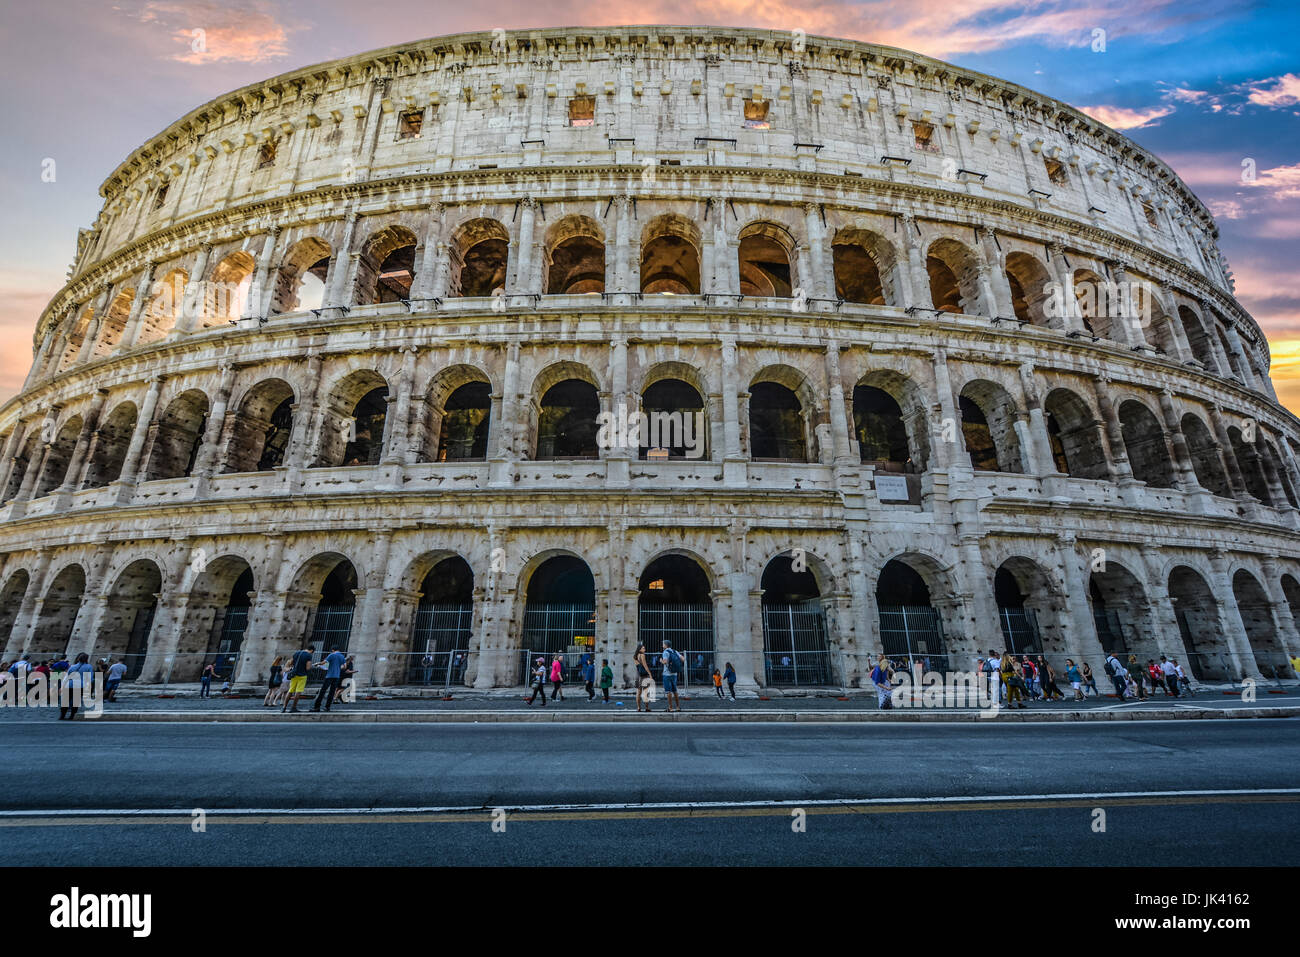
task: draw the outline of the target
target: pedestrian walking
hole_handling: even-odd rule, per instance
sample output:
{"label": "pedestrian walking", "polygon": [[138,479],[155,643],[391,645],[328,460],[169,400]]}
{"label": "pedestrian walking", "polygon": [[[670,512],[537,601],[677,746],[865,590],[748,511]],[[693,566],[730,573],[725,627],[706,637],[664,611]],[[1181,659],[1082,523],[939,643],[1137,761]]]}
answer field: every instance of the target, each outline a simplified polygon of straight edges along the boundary
{"label": "pedestrian walking", "polygon": [[84,704],[85,698],[93,694],[93,686],[95,670],[89,662],[88,653],[81,653],[69,668],[66,681],[59,697],[60,710],[59,719],[73,720],[79,707]]}
{"label": "pedestrian walking", "polygon": [[1109,653],[1106,658],[1104,664],[1104,669],[1107,675],[1111,678],[1117,697],[1123,700],[1127,690],[1127,671],[1114,653]]}
{"label": "pedestrian walking", "polygon": [[315,650],[313,645],[309,645],[305,648],[300,650],[291,657],[289,685],[282,707],[282,712],[298,713],[298,703],[306,691],[307,678],[311,667],[311,660]]}
{"label": "pedestrian walking", "polygon": [[267,707],[274,704],[283,684],[283,656],[277,656],[271,664],[268,681],[268,689],[264,699],[263,707]]}
{"label": "pedestrian walking", "polygon": [[1006,699],[1008,707],[1016,704],[1023,710],[1028,706],[1024,702],[1026,688],[1022,665],[1020,661],[1013,656],[1003,656],[1000,674],[1003,683],[1006,687]]}
{"label": "pedestrian walking", "polygon": [[1145,686],[1147,682],[1147,674],[1135,655],[1129,654],[1128,658],[1127,671],[1135,688],[1136,695],[1141,699],[1145,700],[1146,696]]}
{"label": "pedestrian walking", "polygon": [[215,667],[213,663],[208,663],[204,668],[202,672],[200,681],[201,685],[200,694],[200,698],[210,698],[211,683],[215,675]]}
{"label": "pedestrian walking", "polygon": [[1003,691],[1001,674],[1002,664],[1001,657],[997,651],[990,649],[989,656],[984,662],[984,673],[989,681],[991,698],[996,702],[1001,702],[1003,695]]}
{"label": "pedestrian walking", "polygon": [[608,659],[602,659],[602,666],[600,680],[600,686],[605,704],[610,703],[610,691],[613,681],[613,672],[609,665]]}
{"label": "pedestrian walking", "polygon": [[1099,696],[1099,690],[1096,683],[1094,675],[1090,666],[1087,662],[1083,662],[1081,666],[1081,673],[1084,687],[1091,690],[1093,697]]}
{"label": "pedestrian walking", "polygon": [[119,660],[111,665],[108,669],[105,688],[105,700],[109,702],[115,702],[118,688],[124,676],[128,669],[126,664]]}
{"label": "pedestrian walking", "polygon": [[594,663],[589,656],[582,666],[582,677],[585,683],[585,689],[588,694],[588,698],[589,702],[594,700],[595,696],[594,684],[595,678],[595,672]]}
{"label": "pedestrian walking", "polygon": [[349,655],[343,665],[341,672],[341,678],[339,686],[335,694],[335,702],[351,703],[355,702],[356,676],[355,656]]}
{"label": "pedestrian walking", "polygon": [[1083,678],[1079,669],[1075,664],[1072,659],[1067,659],[1065,672],[1066,680],[1070,683],[1074,693],[1074,700],[1079,701],[1084,700],[1084,695],[1082,691]]}
{"label": "pedestrian walking", "polygon": [[892,678],[895,670],[882,652],[869,677],[877,691],[878,710],[892,710]]}
{"label": "pedestrian walking", "polygon": [[653,680],[643,643],[638,642],[634,654],[634,660],[636,675],[636,700],[638,712],[642,711],[642,704],[644,700],[646,712],[653,710],[650,706],[653,684]]}
{"label": "pedestrian walking", "polygon": [[562,687],[564,682],[563,669],[563,665],[560,654],[556,654],[553,659],[550,670],[550,677],[552,685],[551,700],[554,701],[558,698],[563,701]]}
{"label": "pedestrian walking", "polygon": [[1158,689],[1168,696],[1169,692],[1165,685],[1163,673],[1153,659],[1148,659],[1146,670],[1152,689],[1153,696]]}
{"label": "pedestrian walking", "polygon": [[547,696],[546,688],[547,670],[544,657],[538,656],[535,661],[531,676],[531,682],[532,693],[526,702],[531,706],[535,698],[540,694],[542,707],[546,706]]}
{"label": "pedestrian walking", "polygon": [[670,713],[675,710],[680,713],[682,710],[679,691],[678,682],[684,668],[684,660],[679,652],[671,647],[671,641],[664,639],[662,646],[662,682],[667,703],[667,709]]}
{"label": "pedestrian walking", "polygon": [[1173,659],[1179,695],[1183,696],[1192,694],[1190,679],[1183,670],[1177,659]]}
{"label": "pedestrian walking", "polygon": [[722,673],[715,667],[712,673],[712,680],[716,695],[719,700],[724,700],[724,694],[722,688]]}
{"label": "pedestrian walking", "polygon": [[334,694],[338,689],[342,679],[342,668],[346,660],[346,656],[336,645],[323,660],[326,669],[326,673],[322,680],[311,709],[312,713],[322,711],[330,712],[334,698]]}
{"label": "pedestrian walking", "polygon": [[736,701],[735,686],[737,679],[736,673],[731,663],[727,662],[724,667],[724,680],[727,684],[730,697],[732,701]]}
{"label": "pedestrian walking", "polygon": [[1043,693],[1046,700],[1064,700],[1064,695],[1057,684],[1055,671],[1041,654],[1038,658],[1038,668],[1040,680],[1043,684]]}
{"label": "pedestrian walking", "polygon": [[1168,691],[1171,696],[1178,697],[1180,692],[1178,676],[1178,670],[1174,663],[1166,658],[1165,656],[1161,656],[1161,669],[1165,679],[1165,684]]}

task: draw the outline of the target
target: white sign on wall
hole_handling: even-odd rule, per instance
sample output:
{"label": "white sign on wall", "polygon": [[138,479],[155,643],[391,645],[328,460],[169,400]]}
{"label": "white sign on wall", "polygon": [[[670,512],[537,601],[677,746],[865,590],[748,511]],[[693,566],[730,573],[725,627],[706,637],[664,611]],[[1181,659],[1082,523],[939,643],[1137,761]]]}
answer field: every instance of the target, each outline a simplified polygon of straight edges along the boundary
{"label": "white sign on wall", "polygon": [[875,486],[878,497],[881,501],[908,501],[910,497],[908,491],[906,477],[901,475],[886,475],[876,474],[875,479]]}

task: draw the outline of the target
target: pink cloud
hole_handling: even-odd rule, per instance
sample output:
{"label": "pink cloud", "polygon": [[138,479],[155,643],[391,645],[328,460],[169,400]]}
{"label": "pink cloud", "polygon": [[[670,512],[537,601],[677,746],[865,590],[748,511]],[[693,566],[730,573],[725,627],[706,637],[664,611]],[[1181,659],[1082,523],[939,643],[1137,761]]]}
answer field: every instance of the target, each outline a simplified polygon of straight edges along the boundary
{"label": "pink cloud", "polygon": [[167,0],[147,0],[136,9],[122,11],[142,23],[166,32],[171,41],[164,59],[195,65],[222,62],[259,63],[287,56],[290,52],[289,34],[298,28],[282,22],[267,0],[232,0],[228,3],[219,3],[212,0],[184,3]]}
{"label": "pink cloud", "polygon": [[1104,105],[1079,107],[1081,111],[1116,130],[1138,129],[1152,125],[1162,118],[1176,112],[1173,106],[1160,106],[1135,109]]}
{"label": "pink cloud", "polygon": [[1283,200],[1300,198],[1300,163],[1291,165],[1276,167],[1258,172],[1254,181],[1247,181],[1246,185],[1267,190],[1274,200]]}
{"label": "pink cloud", "polygon": [[1300,74],[1290,73],[1248,85],[1248,98],[1250,102],[1267,107],[1286,107],[1300,104]]}

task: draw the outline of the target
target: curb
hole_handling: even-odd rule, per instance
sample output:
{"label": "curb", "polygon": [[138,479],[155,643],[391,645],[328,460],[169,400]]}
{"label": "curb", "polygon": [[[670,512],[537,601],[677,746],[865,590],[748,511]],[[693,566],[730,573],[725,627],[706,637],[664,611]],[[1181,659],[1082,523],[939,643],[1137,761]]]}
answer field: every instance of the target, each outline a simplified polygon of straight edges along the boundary
{"label": "curb", "polygon": [[286,715],[250,712],[183,712],[157,711],[106,712],[95,721],[122,722],[249,723],[325,722],[332,723],[617,723],[723,723],[746,722],[773,723],[916,723],[966,721],[988,723],[1050,723],[1104,721],[1143,721],[1215,719],[1289,718],[1300,717],[1300,707],[1260,707],[1256,708],[1164,710],[1026,712],[1001,713],[989,718],[976,711],[898,711],[888,714],[877,711],[788,711],[663,713],[617,715],[604,714],[599,717],[574,711],[442,711],[424,712],[371,710],[324,714],[301,711],[292,718]]}

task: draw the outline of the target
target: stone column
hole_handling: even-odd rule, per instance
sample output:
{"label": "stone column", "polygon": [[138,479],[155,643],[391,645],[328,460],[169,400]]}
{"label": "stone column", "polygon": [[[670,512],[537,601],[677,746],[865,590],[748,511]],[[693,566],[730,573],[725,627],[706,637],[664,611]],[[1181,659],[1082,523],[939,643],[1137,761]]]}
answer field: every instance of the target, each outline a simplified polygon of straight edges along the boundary
{"label": "stone column", "polygon": [[721,339],[722,367],[724,458],[724,479],[727,485],[740,488],[747,484],[747,465],[741,450],[739,396],[740,388],[736,338],[728,335]]}
{"label": "stone column", "polygon": [[1238,359],[1238,368],[1243,381],[1246,386],[1253,389],[1257,387],[1253,370],[1244,349],[1234,321],[1229,319],[1225,321],[1225,331],[1229,347]]}
{"label": "stone column", "polygon": [[242,318],[252,319],[266,316],[269,310],[268,293],[273,292],[273,284],[268,282],[274,264],[276,248],[282,227],[274,226],[267,233],[257,259]]}
{"label": "stone column", "polygon": [[1163,389],[1158,397],[1166,429],[1169,435],[1174,461],[1178,469],[1180,487],[1191,496],[1196,497],[1198,510],[1203,510],[1210,494],[1201,487],[1198,481],[1188,445],[1175,409],[1171,390]]}
{"label": "stone column", "polygon": [[340,244],[331,257],[325,284],[327,292],[324,298],[324,305],[329,308],[349,305],[351,290],[346,286],[351,260],[353,239],[357,216],[356,209],[348,210],[345,218],[343,234]]}
{"label": "stone column", "polygon": [[286,535],[271,527],[262,534],[269,542],[266,559],[260,574],[256,574],[257,592],[248,616],[248,624],[242,641],[236,683],[260,685],[269,672],[269,666],[280,644],[279,629],[282,623],[286,590],[291,583],[296,570],[283,561],[286,544]]}
{"label": "stone column", "polygon": [[1119,295],[1107,295],[1106,311],[1110,318],[1111,334],[1115,341],[1134,347],[1150,349],[1140,322],[1140,317],[1134,310],[1133,297],[1128,294],[1129,287],[1128,264],[1117,260],[1111,260],[1106,263],[1110,272],[1110,279],[1115,290],[1124,290]]}
{"label": "stone column", "polygon": [[11,432],[0,456],[0,504],[4,501],[4,493],[8,488],[17,457],[23,441],[27,438],[27,429],[20,420]]}
{"label": "stone column", "polygon": [[1144,587],[1151,610],[1157,646],[1161,655],[1173,658],[1185,659],[1184,645],[1168,589],[1167,581],[1163,576],[1159,547],[1150,543],[1142,543],[1140,549],[1146,571]]}
{"label": "stone column", "polygon": [[1069,331],[1086,332],[1087,328],[1074,289],[1073,275],[1068,266],[1064,247],[1057,243],[1048,244],[1048,267],[1053,279],[1059,287],[1062,307],[1062,315],[1058,317],[1049,317],[1049,324],[1053,327]]}
{"label": "stone column", "polygon": [[105,316],[112,303],[112,283],[105,282],[91,321],[88,326],[76,360],[76,364],[83,364],[89,361],[92,357]]}
{"label": "stone column", "polygon": [[417,273],[413,276],[410,296],[411,300],[425,300],[433,298],[441,298],[443,292],[433,292],[439,268],[446,257],[446,245],[442,240],[445,212],[445,206],[440,202],[436,202],[431,205],[423,237],[416,252],[417,262]]}
{"label": "stone column", "polygon": [[[961,440],[960,418],[948,371],[946,349],[936,348],[932,357],[935,392],[940,418],[937,429],[929,429],[934,445],[932,451],[934,462],[932,467],[936,469],[969,468],[969,460],[963,461],[964,444]],[[945,432],[953,435],[952,442],[944,439]]]}
{"label": "stone column", "polygon": [[1065,639],[1067,654],[1079,664],[1086,660],[1095,665],[1094,675],[1105,676],[1100,666],[1104,653],[1097,634],[1088,592],[1088,574],[1084,561],[1077,548],[1077,538],[1072,531],[1057,534],[1055,542],[1065,594],[1065,613],[1067,625]]}
{"label": "stone column", "polygon": [[138,280],[131,309],[117,353],[123,353],[135,347],[142,331],[145,312],[150,301],[154,274],[156,263],[151,261],[147,263]]}
{"label": "stone column", "polygon": [[828,249],[825,226],[823,222],[823,207],[817,203],[806,203],[803,207],[805,214],[805,226],[807,234],[808,255],[811,274],[808,282],[801,282],[805,287],[809,298],[831,299],[835,297],[835,287],[833,271],[833,250]]}
{"label": "stone column", "polygon": [[151,428],[155,427],[154,417],[164,376],[153,376],[150,381],[149,387],[136,420],[135,428],[133,432],[118,480],[118,503],[123,504],[129,499],[136,484],[145,442]]}
{"label": "stone column", "polygon": [[507,346],[502,388],[497,419],[497,445],[489,464],[490,484],[495,487],[512,487],[514,468],[517,459],[516,436],[519,429],[519,342],[513,339]]}
{"label": "stone column", "polygon": [[[1040,476],[1056,475],[1057,471],[1045,415],[1040,399],[1033,363],[1023,362],[1018,369],[1022,403],[1026,410],[1027,424],[1026,431],[1030,449],[1033,454],[1033,470]],[[1031,464],[1026,462],[1027,468]]]}
{"label": "stone column", "polygon": [[201,324],[203,310],[209,298],[206,293],[208,286],[206,275],[208,262],[213,248],[211,243],[205,243],[199,246],[192,272],[186,285],[180,303],[174,304],[173,308],[179,312],[170,336],[176,337],[194,332]]}
{"label": "stone column", "polygon": [[289,469],[300,470],[311,466],[313,453],[319,442],[319,436],[313,434],[313,428],[321,385],[321,371],[322,359],[319,352],[311,352],[307,357],[307,371],[305,381],[313,384],[310,390],[306,391],[294,409],[293,425],[286,458]]}
{"label": "stone column", "polygon": [[1216,404],[1209,407],[1211,424],[1218,442],[1228,478],[1230,489],[1246,517],[1253,519],[1258,519],[1260,505],[1248,492],[1242,471],[1231,442],[1223,417],[1221,408]]}
{"label": "stone column", "polygon": [[1013,298],[1010,285],[1003,262],[1004,258],[997,248],[991,229],[981,227],[977,229],[979,241],[976,248],[980,268],[982,293],[987,299],[986,307],[990,317],[1013,318],[1014,314]]}
{"label": "stone column", "polygon": [[534,277],[535,267],[533,261],[534,225],[537,203],[532,197],[525,197],[520,200],[520,217],[517,242],[518,246],[513,288],[509,289],[509,294],[518,297],[526,296],[536,292]]}
{"label": "stone column", "polygon": [[[46,465],[54,438],[54,428],[61,406],[55,405],[46,411],[40,427],[42,442],[39,452],[29,461],[15,502],[25,502],[30,500],[36,484]],[[12,512],[10,518],[16,518],[20,516]]]}
{"label": "stone column", "polygon": [[82,474],[90,453],[93,436],[98,433],[100,416],[108,394],[108,389],[98,389],[83,421],[83,425],[69,462],[68,468],[61,486],[57,489],[56,494],[64,495],[76,491],[80,488]]}
{"label": "stone column", "polygon": [[378,659],[397,650],[401,645],[394,642],[395,636],[380,629],[389,554],[391,546],[392,529],[384,528],[376,532],[372,545],[370,567],[361,588],[356,589],[357,599],[354,622],[350,635],[347,652],[355,656],[357,687],[377,685],[376,675],[385,672],[391,674],[390,662],[380,663]]}
{"label": "stone column", "polygon": [[1105,376],[1101,376],[1093,382],[1095,398],[1105,426],[1104,435],[1108,447],[1111,470],[1121,487],[1135,484],[1123,436],[1122,427],[1109,395],[1111,380]]}
{"label": "stone column", "polygon": [[31,636],[39,619],[39,614],[43,601],[43,595],[47,585],[46,580],[53,555],[53,550],[46,548],[36,550],[36,563],[12,626],[4,650],[3,660],[14,661],[29,644]]}
{"label": "stone column", "polygon": [[221,380],[206,426],[201,447],[196,457],[193,473],[196,477],[205,478],[210,477],[221,464],[221,438],[225,434],[229,400],[233,389],[236,368],[230,364],[220,365]]}
{"label": "stone column", "polygon": [[606,243],[606,292],[616,294],[615,304],[626,305],[631,301],[629,294],[634,291],[631,280],[633,270],[630,260],[631,222],[630,218],[631,200],[626,194],[613,197],[615,212],[614,228],[608,232]]}
{"label": "stone column", "polygon": [[[635,413],[639,406],[638,396],[629,396],[627,341],[625,336],[616,334],[611,343],[608,380],[612,384],[607,411],[616,422]],[[630,480],[630,462],[639,456],[639,449],[617,445],[599,451],[607,461],[607,485],[614,487],[626,487]]]}
{"label": "stone column", "polygon": [[930,290],[929,275],[926,265],[926,258],[915,217],[908,212],[901,215],[901,224],[906,250],[907,269],[905,270],[907,281],[904,285],[904,305],[908,308],[915,307],[925,309],[934,309]]}
{"label": "stone column", "polygon": [[1277,637],[1288,658],[1300,655],[1300,637],[1291,607],[1281,586],[1281,575],[1275,559],[1270,556],[1265,556],[1260,559],[1263,582],[1272,610],[1274,619],[1277,624]]}
{"label": "stone column", "polygon": [[1212,571],[1211,586],[1219,612],[1219,631],[1227,641],[1230,656],[1237,680],[1250,677],[1258,681],[1263,681],[1245,630],[1243,621],[1233,590],[1226,553],[1216,549],[1209,553]]}
{"label": "stone column", "polygon": [[855,463],[849,441],[850,428],[846,412],[845,395],[842,381],[840,363],[840,346],[837,340],[832,339],[827,345],[825,366],[828,388],[829,415],[832,440],[833,461],[836,466],[848,466]]}
{"label": "stone column", "polygon": [[726,636],[720,635],[719,658],[732,661],[736,669],[738,687],[753,691],[761,682],[759,677],[763,675],[762,654],[761,620],[758,645],[755,649],[751,608],[751,578],[746,569],[746,539],[748,531],[747,523],[732,520],[728,528],[730,543],[730,573],[731,633]]}
{"label": "stone column", "polygon": [[404,466],[410,462],[410,438],[409,434],[411,398],[418,348],[414,347],[402,347],[399,351],[402,357],[402,367],[398,377],[396,397],[390,397],[391,423],[388,428],[387,444],[383,459],[384,465],[395,466]]}

